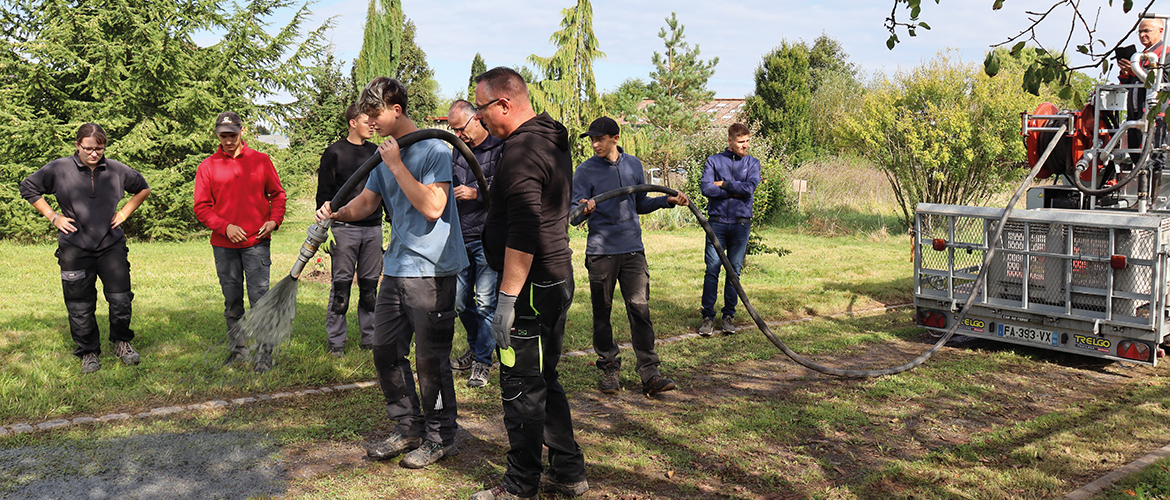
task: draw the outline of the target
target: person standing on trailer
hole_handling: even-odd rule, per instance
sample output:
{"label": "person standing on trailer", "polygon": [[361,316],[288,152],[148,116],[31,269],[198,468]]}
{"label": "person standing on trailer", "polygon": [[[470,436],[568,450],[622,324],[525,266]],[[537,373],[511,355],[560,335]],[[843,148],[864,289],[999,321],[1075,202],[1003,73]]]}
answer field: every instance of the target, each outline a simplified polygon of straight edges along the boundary
{"label": "person standing on trailer", "polygon": [[[457,150],[453,153],[454,185],[453,191],[457,202],[462,233],[470,265],[458,275],[456,294],[456,308],[467,333],[468,349],[464,354],[452,360],[453,370],[471,370],[467,385],[471,387],[483,387],[487,385],[491,370],[495,341],[491,334],[492,321],[496,305],[499,274],[488,265],[483,249],[482,232],[487,211],[484,202],[489,193],[480,190],[473,172],[462,155]],[[494,178],[497,162],[503,151],[503,140],[490,135],[477,119],[475,107],[465,100],[456,100],[448,110],[448,119],[453,131],[472,151],[489,186]]]}
{"label": "person standing on trailer", "polygon": [[638,158],[625,153],[619,145],[620,127],[612,118],[602,117],[593,121],[581,138],[589,137],[595,154],[577,167],[573,179],[572,209],[584,204],[583,214],[589,215],[585,263],[589,276],[593,317],[593,347],[598,356],[595,366],[603,372],[598,389],[605,394],[616,394],[620,389],[619,377],[621,365],[618,346],[614,339],[611,318],[613,295],[616,283],[620,283],[629,322],[631,339],[637,362],[636,370],[642,382],[644,395],[652,395],[675,389],[675,381],[661,376],[659,369],[660,360],[655,350],[655,335],[648,306],[649,294],[649,272],[642,241],[639,215],[678,205],[687,205],[689,201],[683,192],[673,196],[650,197],[645,193],[636,193],[597,203],[592,198],[605,192],[628,186],[645,184],[643,166]]}
{"label": "person standing on trailer", "polygon": [[[268,155],[250,148],[241,138],[243,128],[241,119],[235,112],[227,111],[217,116],[213,129],[219,143],[217,151],[198,165],[194,190],[194,211],[198,220],[212,231],[210,238],[218,277],[224,297],[224,313],[230,350],[225,366],[246,360],[248,352],[243,334],[237,326],[245,313],[243,301],[245,279],[249,302],[253,307],[270,288],[270,237],[282,223],[286,207],[286,195],[275,168]],[[262,344],[257,347],[254,370],[261,373],[272,368],[272,345]]]}
{"label": "person standing on trailer", "polygon": [[[343,221],[360,220],[370,215],[383,202],[393,221],[393,231],[383,260],[384,274],[377,297],[373,343],[373,356],[389,419],[396,422],[390,437],[366,445],[367,456],[378,461],[405,454],[401,466],[420,469],[458,452],[455,442],[457,410],[450,359],[454,331],[456,275],[468,265],[451,187],[452,177],[451,152],[447,144],[437,138],[421,141],[400,152],[396,139],[419,130],[407,114],[407,90],[399,81],[380,76],[369,83],[359,96],[359,110],[369,116],[378,134],[386,139],[377,147],[383,161],[371,173],[364,190],[349,203],[333,212],[328,201],[317,210],[317,221],[332,218]],[[414,336],[418,391],[408,357]]]}
{"label": "person standing on trailer", "polygon": [[[357,317],[360,330],[360,348],[368,350],[372,349],[374,329],[374,311],[379,277],[382,272],[382,207],[378,204],[373,213],[363,219],[351,222],[334,221],[330,228],[335,242],[330,251],[332,291],[326,311],[326,327],[328,350],[334,357],[341,357],[347,337],[347,314],[353,282],[356,278],[358,285]],[[330,145],[322,155],[318,172],[317,205],[330,201],[363,163],[378,152],[377,145],[368,141],[373,136],[373,127],[369,122],[368,116],[360,112],[356,104],[351,104],[345,111],[348,133],[346,137]],[[342,207],[357,196],[360,191],[344,197]],[[369,175],[359,183],[364,187]]]}
{"label": "person standing on trailer", "polygon": [[[712,230],[734,268],[735,278],[739,277],[746,254],[751,227],[752,205],[754,192],[760,182],[760,161],[746,153],[750,144],[750,131],[743,123],[734,123],[728,129],[728,147],[725,151],[711,156],[707,159],[700,181],[701,193],[708,198],[708,219]],[[709,238],[705,247],[705,260],[706,268],[701,303],[702,322],[698,332],[701,336],[711,336],[714,332],[715,305],[722,262]],[[724,285],[724,302],[719,330],[728,335],[737,332],[733,320],[738,297],[732,282],[733,277],[728,273]]]}
{"label": "person standing on trailer", "polygon": [[[51,161],[19,183],[19,191],[57,230],[58,247],[56,254],[61,271],[62,289],[72,337],[77,347],[73,354],[81,359],[81,373],[86,374],[100,370],[100,333],[95,315],[97,301],[96,280],[101,278],[104,295],[109,305],[109,336],[115,355],[127,365],[138,365],[141,357],[129,343],[135,336],[131,327],[133,297],[126,239],[121,225],[150,193],[148,184],[140,173],[122,163],[104,157],[108,139],[102,127],[94,123],[85,123],[76,132],[75,155]],[[54,211],[43,195],[54,195],[61,211]],[[120,210],[118,204],[127,192],[133,195]]]}

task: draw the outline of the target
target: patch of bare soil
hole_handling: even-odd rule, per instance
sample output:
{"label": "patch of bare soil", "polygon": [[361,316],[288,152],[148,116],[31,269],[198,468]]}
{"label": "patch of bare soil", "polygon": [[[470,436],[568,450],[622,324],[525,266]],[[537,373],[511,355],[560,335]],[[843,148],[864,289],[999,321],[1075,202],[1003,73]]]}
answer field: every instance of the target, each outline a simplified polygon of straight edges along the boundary
{"label": "patch of bare soil", "polygon": [[[591,389],[570,395],[577,437],[586,454],[591,489],[581,498],[616,500],[723,498],[762,500],[834,498],[833,491],[882,491],[884,497],[914,496],[907,486],[877,475],[895,460],[916,460],[972,442],[972,437],[1102,398],[1136,380],[1164,370],[1015,347],[1033,359],[995,373],[971,375],[983,390],[969,393],[944,389],[926,399],[869,396],[874,379],[842,379],[805,369],[779,353],[770,360],[706,366],[701,372],[684,375],[678,390],[650,398],[643,396],[632,373],[623,374],[624,391],[611,397]],[[709,410],[742,402],[782,401],[800,409],[788,425],[757,437],[717,436],[681,442],[674,430],[691,418],[725,418]],[[459,453],[438,465],[460,474],[473,484],[495,479],[482,477],[486,466],[504,468],[507,441],[498,407],[487,411],[460,411]],[[353,468],[373,467],[397,474],[397,460],[371,464],[357,445],[336,444],[325,448],[318,443],[287,448],[286,464],[292,477],[309,478]],[[901,365],[926,350],[936,340],[926,334],[915,340],[890,342],[817,362],[840,367],[873,369]],[[817,424],[816,417],[803,413],[826,397],[835,397],[864,416],[862,421],[834,427]],[[985,357],[1012,346],[975,340],[943,349],[928,363]],[[648,457],[624,457],[619,449],[621,440],[635,441],[639,450],[653,450]],[[401,491],[397,498],[459,498],[430,490],[420,493]],[[1100,476],[1103,471],[1086,471],[1082,484]],[[294,482],[290,494],[309,494]],[[690,455],[689,463],[680,465],[677,457]],[[1011,468],[1005,456],[1001,466]]]}

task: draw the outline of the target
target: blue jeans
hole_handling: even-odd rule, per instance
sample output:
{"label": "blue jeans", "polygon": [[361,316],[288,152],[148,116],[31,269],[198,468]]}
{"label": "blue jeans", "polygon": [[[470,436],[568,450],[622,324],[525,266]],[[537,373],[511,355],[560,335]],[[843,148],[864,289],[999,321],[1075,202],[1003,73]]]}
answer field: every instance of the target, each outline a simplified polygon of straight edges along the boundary
{"label": "blue jeans", "polygon": [[[724,250],[735,271],[735,279],[739,277],[745,257],[750,233],[750,222],[748,223],[711,223],[710,225],[717,239]],[[709,239],[706,243],[705,254],[706,269],[701,303],[703,319],[714,319],[715,313],[714,307],[718,290],[718,280],[722,263]],[[738,299],[737,293],[732,283],[732,278],[729,274],[725,279],[724,290],[724,306],[721,313],[726,317],[733,317]]]}
{"label": "blue jeans", "polygon": [[492,354],[496,346],[494,338],[491,333],[493,317],[497,304],[498,274],[488,266],[481,239],[475,239],[465,243],[470,265],[457,274],[455,306],[460,318],[466,330],[469,348],[474,352],[474,361],[490,365],[492,361]]}
{"label": "blue jeans", "polygon": [[270,271],[270,240],[264,240],[251,247],[235,249],[213,246],[216,269],[224,298],[224,314],[229,334],[229,346],[232,350],[241,351],[245,349],[245,339],[240,335],[233,336],[234,328],[244,314],[244,283],[246,278],[249,302],[253,307],[269,289]]}

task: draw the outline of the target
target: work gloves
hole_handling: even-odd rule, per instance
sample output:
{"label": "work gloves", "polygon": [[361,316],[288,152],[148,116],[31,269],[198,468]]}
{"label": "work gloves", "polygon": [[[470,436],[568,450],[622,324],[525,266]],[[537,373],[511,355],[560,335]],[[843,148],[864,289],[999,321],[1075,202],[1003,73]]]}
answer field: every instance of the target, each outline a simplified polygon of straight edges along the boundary
{"label": "work gloves", "polygon": [[510,331],[515,319],[515,304],[518,296],[499,291],[498,295],[497,304],[492,326],[492,334],[499,350],[501,363],[509,367],[515,364],[515,352],[511,349],[510,338]]}

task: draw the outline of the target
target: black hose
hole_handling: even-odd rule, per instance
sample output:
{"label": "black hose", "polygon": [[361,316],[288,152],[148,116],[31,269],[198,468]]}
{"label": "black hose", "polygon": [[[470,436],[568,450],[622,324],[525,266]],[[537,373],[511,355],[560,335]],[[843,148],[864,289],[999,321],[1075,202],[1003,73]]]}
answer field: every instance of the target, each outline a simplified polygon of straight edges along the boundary
{"label": "black hose", "polygon": [[[477,180],[480,192],[487,193],[488,185],[481,168],[474,155],[465,143],[450,132],[438,129],[420,129],[420,130],[407,134],[396,140],[401,151],[413,144],[426,139],[440,139],[452,144],[455,148],[467,162]],[[382,160],[379,153],[375,153],[363,163],[338,191],[330,203],[332,211],[337,211],[339,205],[364,177],[370,173]],[[489,197],[483,196],[485,207],[490,205]]]}
{"label": "black hose", "polygon": [[[1014,194],[1002,215],[995,234],[989,243],[980,272],[969,296],[957,319],[946,334],[942,337],[928,350],[909,362],[899,366],[877,370],[847,370],[820,365],[791,350],[773,333],[751,303],[722,247],[707,220],[693,202],[688,205],[705,232],[717,253],[738,296],[757,326],[771,342],[795,362],[807,368],[826,374],[852,378],[884,376],[908,371],[920,365],[935,354],[954,334],[973,303],[985,279],[985,272],[1001,237],[1005,222],[1019,198],[1029,185],[1051,154],[1064,130],[1063,125],[1040,159]],[[623,187],[603,193],[591,199],[598,203],[617,197],[642,192],[661,192],[671,196],[677,196],[677,190],[657,185],[643,184]],[[586,205],[580,204],[569,213],[571,224],[578,225],[584,221],[583,212]]]}

